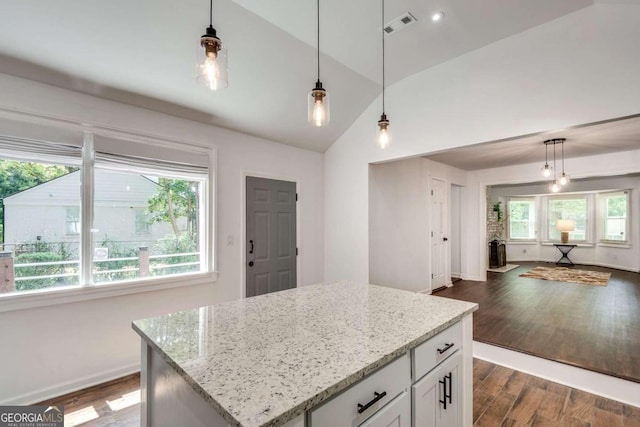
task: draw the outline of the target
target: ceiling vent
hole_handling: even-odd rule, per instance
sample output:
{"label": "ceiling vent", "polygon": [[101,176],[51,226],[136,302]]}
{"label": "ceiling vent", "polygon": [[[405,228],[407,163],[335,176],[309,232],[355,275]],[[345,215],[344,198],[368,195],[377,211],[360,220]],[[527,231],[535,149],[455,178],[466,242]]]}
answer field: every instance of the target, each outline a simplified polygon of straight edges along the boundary
{"label": "ceiling vent", "polygon": [[398,32],[404,29],[410,25],[416,22],[417,20],[410,12],[406,12],[406,13],[394,19],[385,25],[384,30],[386,34],[390,34]]}

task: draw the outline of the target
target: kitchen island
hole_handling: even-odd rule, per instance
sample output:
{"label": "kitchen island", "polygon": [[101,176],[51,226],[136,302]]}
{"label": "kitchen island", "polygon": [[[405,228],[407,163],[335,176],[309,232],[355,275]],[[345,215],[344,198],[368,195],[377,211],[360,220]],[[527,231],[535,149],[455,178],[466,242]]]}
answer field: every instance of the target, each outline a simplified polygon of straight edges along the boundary
{"label": "kitchen island", "polygon": [[[398,425],[410,427],[412,419],[426,417],[430,419],[452,417],[455,425],[471,425],[472,399],[471,318],[476,304],[371,285],[342,281],[298,288],[222,304],[184,311],[133,322],[133,328],[142,338],[141,394],[142,426],[297,426],[304,427],[377,425],[375,419],[398,412]],[[426,380],[453,359],[461,361],[436,380],[435,396],[419,392],[429,386]],[[435,402],[426,414],[419,396]],[[436,408],[437,400],[449,403],[449,412]]]}

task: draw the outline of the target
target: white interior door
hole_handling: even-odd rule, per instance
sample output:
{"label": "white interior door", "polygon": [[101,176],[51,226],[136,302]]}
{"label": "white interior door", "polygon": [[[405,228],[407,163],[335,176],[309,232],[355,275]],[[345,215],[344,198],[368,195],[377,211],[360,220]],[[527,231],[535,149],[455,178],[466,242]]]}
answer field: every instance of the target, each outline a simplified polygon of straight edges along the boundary
{"label": "white interior door", "polygon": [[446,192],[446,187],[443,181],[436,179],[431,179],[431,274],[432,278],[431,285],[432,290],[446,285],[446,272],[447,238],[445,234],[445,214]]}

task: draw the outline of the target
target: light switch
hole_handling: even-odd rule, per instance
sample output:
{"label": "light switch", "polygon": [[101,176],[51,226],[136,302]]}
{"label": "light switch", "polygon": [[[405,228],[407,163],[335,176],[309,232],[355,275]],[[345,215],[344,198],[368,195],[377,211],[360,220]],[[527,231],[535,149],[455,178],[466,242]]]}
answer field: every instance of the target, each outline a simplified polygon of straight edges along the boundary
{"label": "light switch", "polygon": [[232,246],[234,243],[234,239],[233,235],[229,234],[227,238],[227,244],[228,246]]}

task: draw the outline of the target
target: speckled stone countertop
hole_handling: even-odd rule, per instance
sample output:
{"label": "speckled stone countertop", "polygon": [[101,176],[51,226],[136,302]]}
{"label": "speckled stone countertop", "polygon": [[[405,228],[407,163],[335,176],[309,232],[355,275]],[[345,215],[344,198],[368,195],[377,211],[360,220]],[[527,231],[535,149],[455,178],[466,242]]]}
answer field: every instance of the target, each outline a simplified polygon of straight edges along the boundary
{"label": "speckled stone countertop", "polygon": [[323,401],[428,339],[477,309],[477,304],[371,285],[342,281],[304,287],[133,322],[133,327],[152,348],[156,351],[215,409],[232,425],[247,427],[279,426]]}

